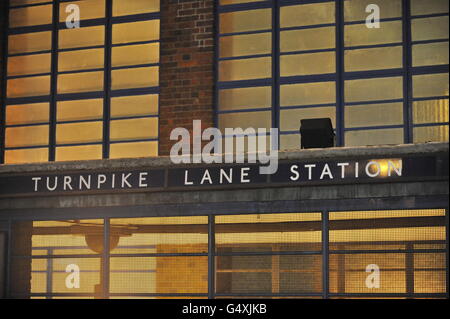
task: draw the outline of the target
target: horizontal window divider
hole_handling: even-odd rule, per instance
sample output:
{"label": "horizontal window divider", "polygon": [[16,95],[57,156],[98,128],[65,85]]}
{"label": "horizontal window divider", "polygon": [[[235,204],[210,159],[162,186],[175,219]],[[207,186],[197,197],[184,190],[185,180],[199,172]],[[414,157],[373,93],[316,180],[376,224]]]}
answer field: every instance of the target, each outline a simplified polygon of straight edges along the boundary
{"label": "horizontal window divider", "polygon": [[326,2],[332,3],[335,1],[331,0],[301,0],[301,3],[299,3],[299,0],[277,0],[281,3],[280,4],[281,7],[288,6],[303,4],[323,3],[328,3]]}
{"label": "horizontal window divider", "polygon": [[55,147],[72,147],[83,146],[87,146],[102,145],[102,141],[100,139],[99,141],[93,142],[75,143],[69,143],[65,144],[61,143],[56,143]]}
{"label": "horizontal window divider", "polygon": [[[402,17],[398,17],[382,18],[381,17],[379,21],[382,23],[383,22],[400,21],[400,22],[402,21]],[[366,20],[359,20],[355,21],[346,21],[344,22],[344,26],[349,25],[353,25],[364,24],[364,25],[366,24]]]}
{"label": "horizontal window divider", "polygon": [[79,51],[95,49],[103,49],[106,47],[103,45],[97,45],[93,46],[78,47],[72,48],[62,48],[57,50],[58,53],[67,52]]}
{"label": "horizontal window divider", "polygon": [[114,297],[122,297],[120,296],[127,297],[208,297],[208,293],[156,293],[110,293],[107,295]]}
{"label": "horizontal window divider", "polygon": [[256,9],[263,9],[272,8],[273,5],[272,0],[268,1],[266,0],[262,0],[258,2],[246,3],[235,4],[225,5],[219,5],[217,9],[218,13],[227,13],[240,11],[244,11]]}
{"label": "horizontal window divider", "polygon": [[402,124],[398,125],[394,125],[374,126],[364,127],[360,127],[344,128],[344,131],[353,131],[370,130],[387,129],[391,129],[402,128],[405,126]]}
{"label": "horizontal window divider", "polygon": [[7,78],[8,80],[24,78],[38,77],[43,76],[49,76],[52,74],[49,72],[47,73],[41,73],[31,74],[21,75],[7,76]]}
{"label": "horizontal window divider", "polygon": [[130,65],[124,66],[116,66],[111,67],[111,70],[115,70],[132,69],[148,67],[159,67],[160,65],[160,63],[149,63],[147,64]]}
{"label": "horizontal window divider", "polygon": [[274,297],[322,297],[323,293],[321,292],[319,293],[215,293],[214,296],[221,297]]}
{"label": "horizontal window divider", "polygon": [[43,24],[45,25],[41,25],[31,26],[21,27],[9,28],[8,31],[8,35],[13,35],[29,33],[52,31],[53,29],[53,25],[51,24]]}
{"label": "horizontal window divider", "polygon": [[51,123],[49,122],[39,122],[37,123],[32,123],[14,124],[10,124],[4,126],[7,128],[24,127],[37,126],[48,125]]}
{"label": "horizontal window divider", "polygon": [[218,89],[226,89],[243,88],[256,87],[267,86],[271,86],[273,82],[272,78],[267,78],[265,79],[242,80],[234,81],[219,82],[217,83]]}
{"label": "horizontal window divider", "polygon": [[437,13],[421,15],[411,15],[411,19],[429,18],[436,17],[442,17],[449,16],[449,12],[443,12],[441,13]]}
{"label": "horizontal window divider", "polygon": [[413,98],[412,100],[413,102],[417,101],[421,101],[436,100],[445,99],[449,99],[449,98],[448,94],[447,96],[435,96],[427,97]]}
{"label": "horizontal window divider", "polygon": [[5,150],[21,150],[32,149],[47,148],[50,146],[48,145],[35,145],[31,146],[23,146],[9,147],[5,147]]}
{"label": "horizontal window divider", "polygon": [[99,118],[97,119],[92,119],[74,120],[60,121],[56,121],[56,124],[72,124],[81,123],[98,122],[103,122],[103,118]]}
{"label": "horizontal window divider", "polygon": [[266,53],[268,54],[262,54],[248,55],[240,56],[226,57],[222,57],[217,60],[221,61],[238,60],[242,60],[254,58],[270,57],[273,55],[270,53]]}
{"label": "horizontal window divider", "polygon": [[11,256],[11,258],[30,259],[62,259],[81,258],[85,259],[88,258],[101,258],[103,254],[90,254],[92,255],[86,254],[70,254],[66,255],[35,255],[27,256],[23,255]]}
{"label": "horizontal window divider", "polygon": [[434,123],[427,123],[413,124],[413,127],[427,127],[440,126],[444,126],[449,125],[449,122],[436,122]]}
{"label": "horizontal window divider", "polygon": [[154,12],[150,13],[146,13],[136,14],[124,16],[120,16],[112,17],[111,19],[113,24],[127,23],[130,22],[138,22],[154,20],[160,19],[160,12]]}
{"label": "horizontal window divider", "polygon": [[334,27],[337,25],[334,23],[325,23],[323,24],[308,25],[300,26],[296,26],[286,27],[280,28],[280,32],[287,31],[303,30],[308,29],[315,29],[327,27]]}
{"label": "horizontal window divider", "polygon": [[309,50],[291,51],[282,52],[281,51],[280,56],[288,55],[292,55],[309,54],[315,53],[330,52],[334,52],[337,50],[334,48],[329,48],[327,49],[319,49]]}
{"label": "horizontal window divider", "polygon": [[104,91],[97,91],[95,92],[85,92],[73,93],[57,94],[56,99],[58,101],[76,100],[89,99],[103,98],[104,96]]}
{"label": "horizontal window divider", "polygon": [[404,44],[401,42],[393,42],[391,43],[387,43],[370,45],[366,45],[350,46],[346,46],[345,45],[344,50],[353,50],[366,49],[377,48],[390,47],[401,46]]}
{"label": "horizontal window divider", "polygon": [[50,101],[50,97],[48,96],[35,96],[31,97],[23,97],[7,98],[6,100],[6,104],[10,105],[29,104],[37,103],[48,102]]}
{"label": "horizontal window divider", "polygon": [[11,294],[14,296],[21,297],[19,296],[30,297],[44,297],[48,298],[57,297],[93,297],[93,299],[96,295],[92,292],[93,293],[32,293],[24,295],[18,294]]}
{"label": "horizontal window divider", "polygon": [[280,106],[280,110],[300,109],[307,108],[324,107],[334,107],[337,105],[334,103],[323,103],[325,104],[320,104],[304,105],[286,106]]}
{"label": "horizontal window divider", "polygon": [[131,46],[135,45],[152,44],[158,43],[160,42],[159,38],[158,40],[154,40],[140,41],[125,43],[118,43],[110,45],[114,48],[115,47]]}
{"label": "horizontal window divider", "polygon": [[266,107],[264,108],[251,108],[247,109],[231,110],[218,110],[217,113],[220,114],[228,114],[239,113],[254,112],[265,111],[269,111],[273,109],[270,107]]}
{"label": "horizontal window divider", "polygon": [[40,51],[26,52],[18,53],[8,54],[8,57],[12,57],[29,56],[43,54],[49,54],[53,51],[49,50],[42,50]]}
{"label": "horizontal window divider", "polygon": [[135,253],[129,254],[125,253],[119,254],[115,254],[111,253],[110,256],[112,258],[130,258],[151,257],[199,257],[203,257],[208,256],[208,255],[207,251],[206,253]]}
{"label": "horizontal window divider", "polygon": [[84,0],[58,0],[61,2],[59,3],[70,2],[79,2]]}
{"label": "horizontal window divider", "polygon": [[157,94],[159,93],[159,87],[155,86],[156,87],[138,88],[126,89],[112,90],[111,93],[111,97],[131,96],[136,95]]}
{"label": "horizontal window divider", "polygon": [[224,33],[218,34],[219,39],[221,37],[235,36],[244,35],[248,35],[266,33],[272,33],[272,29],[263,29],[259,30],[246,31],[234,32]]}
{"label": "horizontal window divider", "polygon": [[[374,250],[334,250],[330,249],[329,252],[331,254],[376,254],[407,253],[445,253],[447,249],[396,249]],[[329,243],[332,244],[334,243]]]}
{"label": "horizontal window divider", "polygon": [[264,252],[232,252],[228,253],[222,252],[217,252],[216,251],[215,256],[278,256],[282,255],[287,256],[293,255],[291,256],[298,255],[322,255],[322,251],[266,251]]}
{"label": "horizontal window divider", "polygon": [[124,120],[136,119],[151,118],[157,118],[159,117],[158,114],[154,114],[150,115],[143,115],[129,116],[115,117],[111,117],[111,121]]}
{"label": "horizontal window divider", "polygon": [[346,102],[344,106],[346,107],[349,106],[357,106],[378,104],[393,103],[403,103],[403,98],[399,98],[397,99],[392,99],[380,100],[366,101]]}
{"label": "horizontal window divider", "polygon": [[411,43],[412,45],[423,44],[440,43],[445,42],[449,42],[449,38],[442,38],[438,39],[424,40],[412,41]]}
{"label": "horizontal window divider", "polygon": [[[46,1],[48,2],[38,3],[31,4],[17,5],[12,5],[10,4],[9,8],[12,9],[25,8],[30,7],[34,7],[39,6],[50,5],[54,3],[51,1]],[[78,1],[80,0],[76,0],[74,1]],[[59,1],[64,1],[62,0],[61,0]]]}
{"label": "horizontal window divider", "polygon": [[[102,17],[103,18],[86,19],[86,20],[81,19],[80,22],[80,29],[87,27],[97,26],[101,26],[105,25],[106,21],[106,18]],[[69,29],[71,28],[67,28],[66,22],[65,21],[63,22],[59,22],[58,25],[58,29],[59,31],[67,29]]]}
{"label": "horizontal window divider", "polygon": [[420,67],[413,67],[412,70],[412,75],[424,75],[429,74],[448,73],[449,71],[449,64],[447,64],[445,65],[426,66]]}
{"label": "horizontal window divider", "polygon": [[111,139],[110,144],[121,144],[130,143],[147,142],[153,142],[158,141],[158,138],[150,138],[146,139],[139,139],[121,140],[112,140]]}
{"label": "horizontal window divider", "polygon": [[102,68],[96,68],[92,69],[82,69],[76,70],[64,71],[60,71],[56,74],[60,75],[75,74],[85,73],[100,72],[100,71],[102,72],[106,69]]}
{"label": "horizontal window divider", "polygon": [[344,78],[344,80],[367,79],[376,78],[391,77],[402,76],[405,72],[405,70],[401,68],[400,68],[395,69],[376,70],[364,71],[360,71],[346,72],[343,74]]}
{"label": "horizontal window divider", "polygon": [[289,84],[309,83],[324,82],[336,81],[338,76],[334,73],[326,73],[328,74],[307,75],[292,76],[286,77],[281,77],[280,80],[280,85]]}

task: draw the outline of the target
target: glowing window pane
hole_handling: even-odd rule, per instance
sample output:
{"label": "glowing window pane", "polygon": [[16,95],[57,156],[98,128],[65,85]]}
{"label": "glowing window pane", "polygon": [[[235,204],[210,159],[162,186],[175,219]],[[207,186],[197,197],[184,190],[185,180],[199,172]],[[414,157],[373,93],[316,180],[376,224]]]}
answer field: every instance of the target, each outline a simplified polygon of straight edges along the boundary
{"label": "glowing window pane", "polygon": [[93,69],[104,68],[104,49],[90,49],[88,50],[73,51],[61,52],[59,53],[58,64],[58,68],[59,72],[80,70]]}
{"label": "glowing window pane", "polygon": [[413,96],[416,97],[445,96],[449,96],[449,84],[448,73],[443,74],[433,74],[421,75],[413,76]]}
{"label": "glowing window pane", "polygon": [[31,77],[12,79],[8,80],[7,89],[7,96],[10,98],[20,97],[35,96],[42,96],[50,94],[50,76],[35,76]]}
{"label": "glowing window pane", "polygon": [[105,18],[105,0],[82,0],[75,3],[70,2],[66,3],[60,3],[60,17],[59,22],[66,22],[67,18],[73,11],[65,9],[71,4],[75,4],[79,7],[80,11],[80,19],[83,20],[93,19],[100,18]]}
{"label": "glowing window pane", "polygon": [[34,103],[36,104],[12,105],[8,105],[6,108],[6,125],[30,124],[37,123],[42,123],[49,122],[49,103]]}
{"label": "glowing window pane", "polygon": [[401,125],[403,122],[403,103],[384,103],[382,104],[358,105],[347,106],[345,109],[345,126],[349,128],[355,127],[391,125]]}
{"label": "glowing window pane", "polygon": [[158,135],[159,126],[158,128],[158,118],[140,118],[142,119],[137,119],[117,120],[111,121],[111,129],[110,136],[112,141],[133,140],[156,138]]}
{"label": "glowing window pane", "polygon": [[444,126],[418,127],[414,128],[413,132],[414,138],[414,143],[437,142],[449,142],[449,125]]}
{"label": "glowing window pane", "polygon": [[414,15],[420,15],[440,13],[444,13],[449,12],[449,2],[446,0],[429,0],[425,1],[421,0],[411,0],[411,14]]}
{"label": "glowing window pane", "polygon": [[102,159],[102,145],[82,145],[84,146],[56,147],[56,161],[68,161],[87,160],[91,160]]}
{"label": "glowing window pane", "polygon": [[298,51],[335,48],[335,27],[323,27],[321,28],[306,29],[298,30],[282,31],[280,34],[280,46],[281,52]]}
{"label": "glowing window pane", "polygon": [[33,33],[30,33],[13,35],[9,35],[8,46],[8,53],[11,54],[22,53],[26,53],[47,50],[51,50],[51,32],[37,32]]}
{"label": "glowing window pane", "polygon": [[449,19],[448,15],[443,17],[433,17],[427,18],[413,19],[411,23],[412,33],[412,40],[417,41],[435,39],[449,39],[449,32],[448,28],[449,24]]}
{"label": "glowing window pane", "polygon": [[103,45],[105,37],[105,26],[94,26],[92,27],[85,27],[70,29],[63,29],[59,30],[59,49],[75,48],[92,46]]}
{"label": "glowing window pane", "polygon": [[414,124],[431,123],[441,123],[449,121],[449,103],[448,99],[440,99],[438,100],[433,100],[417,101],[413,102],[413,120]]}
{"label": "glowing window pane", "polygon": [[129,43],[143,41],[159,40],[160,20],[150,20],[148,21],[144,21],[128,23],[113,24],[112,39],[113,44],[125,43]]}
{"label": "glowing window pane", "polygon": [[134,45],[113,47],[112,52],[112,67],[125,66],[129,66],[142,64],[159,63],[159,43],[150,43],[152,44]]}
{"label": "glowing window pane", "polygon": [[225,33],[240,32],[261,30],[270,29],[272,26],[272,15],[270,9],[257,9],[259,10],[243,11],[226,13],[220,14],[220,33]]}
{"label": "glowing window pane", "polygon": [[5,164],[16,164],[31,163],[48,162],[48,148],[34,148],[32,149],[9,150],[5,150]]}
{"label": "glowing window pane", "polygon": [[263,33],[261,34],[242,35],[232,36],[226,36],[220,38],[220,57],[233,57],[249,55],[263,54],[267,54],[271,53],[272,44],[271,33]]}
{"label": "glowing window pane", "polygon": [[344,11],[345,21],[365,21],[370,12],[368,14],[366,11],[367,6],[371,4],[376,4],[380,9],[380,13],[382,18],[394,18],[402,16],[402,0],[378,0],[375,2],[371,0],[344,0]]}
{"label": "glowing window pane", "polygon": [[280,22],[282,28],[286,27],[305,26],[320,24],[326,24],[335,22],[335,2],[329,2],[327,3],[322,3],[306,4],[291,6],[285,6],[281,7],[280,12]]}
{"label": "glowing window pane", "polygon": [[98,142],[102,140],[103,134],[103,122],[86,122],[83,123],[58,124],[56,131],[56,142],[59,144],[64,144],[87,143]]}
{"label": "glowing window pane", "polygon": [[345,67],[347,72],[386,69],[401,68],[403,64],[403,49],[400,45],[396,47],[390,47],[376,48],[353,50],[345,50]]}
{"label": "glowing window pane", "polygon": [[232,81],[250,79],[266,78],[270,78],[272,73],[271,66],[271,57],[264,58],[256,58],[240,60],[221,61],[219,64],[219,81]]}
{"label": "glowing window pane", "polygon": [[11,8],[9,16],[9,26],[12,28],[39,25],[52,24],[52,5],[40,5],[38,6],[34,6],[19,8]]}
{"label": "glowing window pane", "polygon": [[114,159],[117,158],[128,158],[149,157],[153,157],[158,156],[158,142],[138,142],[136,143],[114,143],[110,145],[110,158]]}
{"label": "glowing window pane", "polygon": [[58,94],[70,93],[91,92],[99,91],[103,91],[104,79],[103,72],[84,72],[86,73],[63,74],[58,76]]}
{"label": "glowing window pane", "polygon": [[47,73],[50,73],[50,54],[38,54],[34,55],[18,56],[8,58],[8,76],[27,75]]}
{"label": "glowing window pane", "polygon": [[386,129],[368,130],[364,130],[350,131],[345,133],[345,146],[356,146],[377,145],[381,145],[394,144],[396,145],[404,143],[403,131],[402,127],[398,129]]}
{"label": "glowing window pane", "polygon": [[113,0],[113,16],[122,16],[127,15],[147,13],[154,12],[158,12],[160,9],[160,0]]}
{"label": "glowing window pane", "polygon": [[369,101],[378,100],[384,100],[402,98],[403,92],[403,82],[401,77],[392,77],[390,78],[362,79],[346,81],[345,84],[345,96],[347,102]]}
{"label": "glowing window pane", "polygon": [[219,128],[223,130],[226,128],[235,128],[239,127],[245,130],[247,128],[252,128],[256,130],[259,128],[264,128],[269,129],[271,126],[271,111],[264,111],[260,112],[237,113],[225,114],[219,114]]}
{"label": "glowing window pane", "polygon": [[115,90],[119,89],[151,87],[158,86],[159,82],[159,67],[146,67],[144,68],[132,68],[116,70],[112,70],[112,89]]}
{"label": "glowing window pane", "polygon": [[285,85],[281,85],[281,95],[280,106],[294,106],[309,105],[331,103],[335,103],[336,91],[335,86],[335,82],[319,82],[315,83],[305,83]]}
{"label": "glowing window pane", "polygon": [[344,30],[345,40],[345,46],[372,45],[382,44],[389,43],[398,43],[402,42],[402,21],[393,21],[391,22],[382,22],[383,27],[379,28],[367,28],[365,24],[346,25]]}
{"label": "glowing window pane", "polygon": [[335,107],[310,107],[306,108],[292,109],[285,110],[281,110],[280,119],[281,131],[298,131],[300,127],[300,121],[304,119],[323,118],[331,118],[333,126],[334,128],[336,125],[336,111]]}
{"label": "glowing window pane", "polygon": [[418,44],[412,46],[412,56],[413,66],[419,66],[440,65],[449,63],[449,42],[444,42],[442,43]]}
{"label": "glowing window pane", "polygon": [[281,72],[281,76],[311,75],[315,74],[336,73],[336,68],[335,64],[336,60],[334,52],[322,52],[320,53],[303,54],[293,55],[282,55],[280,58],[281,67],[280,65]]}
{"label": "glowing window pane", "polygon": [[158,95],[154,94],[155,95],[141,95],[133,96],[115,97],[111,99],[111,115],[114,119],[114,117],[141,116],[158,114]]}
{"label": "glowing window pane", "polygon": [[6,128],[5,139],[5,146],[10,148],[17,147],[34,146],[47,145],[49,137],[49,129],[48,125],[42,125],[38,126],[16,127]]}
{"label": "glowing window pane", "polygon": [[250,88],[243,88],[220,90],[219,95],[219,105],[221,110],[236,110],[250,108],[259,108],[270,107],[272,103],[271,98],[272,93],[270,87],[254,87]]}
{"label": "glowing window pane", "polygon": [[103,113],[103,99],[92,99],[88,100],[59,101],[57,105],[57,121],[77,121],[81,120],[102,119]]}

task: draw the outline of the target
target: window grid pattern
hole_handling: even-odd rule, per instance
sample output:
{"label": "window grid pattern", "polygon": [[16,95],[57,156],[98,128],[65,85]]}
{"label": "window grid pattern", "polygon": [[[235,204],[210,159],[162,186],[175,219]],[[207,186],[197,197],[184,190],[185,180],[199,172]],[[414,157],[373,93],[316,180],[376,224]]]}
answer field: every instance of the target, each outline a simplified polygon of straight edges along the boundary
{"label": "window grid pattern", "polygon": [[[8,73],[5,79],[5,90],[1,161],[5,163],[37,162],[128,157],[156,156],[158,152],[159,70],[159,1],[150,1],[143,5],[141,1],[128,2],[121,0],[45,1],[35,2],[11,0],[9,12],[8,48],[6,52]],[[67,29],[66,18],[70,13],[67,9],[68,4],[77,4],[80,9],[80,28]],[[35,14],[38,18],[31,18],[31,14]]]}
{"label": "window grid pattern", "polygon": [[[381,29],[366,28],[366,6],[371,2],[362,0],[310,1],[277,0],[257,1],[234,1],[222,0],[218,9],[218,33],[217,38],[218,52],[217,67],[218,71],[216,119],[218,128],[233,127],[276,127],[280,129],[280,149],[298,148],[300,119],[326,117],[331,118],[337,135],[336,144],[342,146],[389,144],[436,141],[448,141],[448,5],[445,1],[434,0],[426,6],[415,0],[378,1],[381,12]],[[430,84],[424,84],[427,78]]]}

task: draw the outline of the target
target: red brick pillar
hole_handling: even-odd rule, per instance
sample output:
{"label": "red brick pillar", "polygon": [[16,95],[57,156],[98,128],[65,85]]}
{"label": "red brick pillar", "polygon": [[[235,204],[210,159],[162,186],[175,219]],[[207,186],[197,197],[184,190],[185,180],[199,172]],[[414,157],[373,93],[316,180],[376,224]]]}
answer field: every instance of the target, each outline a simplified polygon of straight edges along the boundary
{"label": "red brick pillar", "polygon": [[160,155],[169,155],[171,146],[176,142],[170,140],[170,133],[174,127],[183,127],[192,131],[192,120],[202,120],[202,128],[213,127],[214,67],[214,0],[163,0],[161,4],[161,52],[160,83]]}

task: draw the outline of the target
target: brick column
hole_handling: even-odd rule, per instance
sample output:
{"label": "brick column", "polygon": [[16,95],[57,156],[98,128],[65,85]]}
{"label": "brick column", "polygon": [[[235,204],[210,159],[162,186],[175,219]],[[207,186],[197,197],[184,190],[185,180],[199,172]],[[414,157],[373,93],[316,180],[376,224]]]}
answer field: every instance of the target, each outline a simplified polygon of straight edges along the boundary
{"label": "brick column", "polygon": [[214,0],[163,0],[161,4],[161,56],[160,79],[160,155],[168,155],[174,142],[170,140],[170,131],[176,127],[183,127],[192,131],[192,120],[202,120],[202,128],[213,127],[214,65]]}

